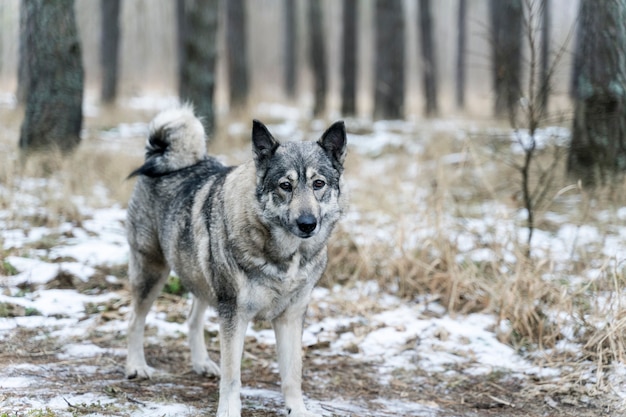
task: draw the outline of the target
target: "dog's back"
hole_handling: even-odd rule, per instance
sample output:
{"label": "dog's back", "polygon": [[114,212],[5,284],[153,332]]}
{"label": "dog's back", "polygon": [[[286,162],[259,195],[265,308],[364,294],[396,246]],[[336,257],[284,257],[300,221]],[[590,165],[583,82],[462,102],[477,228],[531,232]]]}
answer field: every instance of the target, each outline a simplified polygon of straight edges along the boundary
{"label": "dog's back", "polygon": [[164,270],[176,269],[175,264],[189,265],[191,270],[195,262],[195,251],[193,247],[180,251],[181,239],[192,236],[191,212],[196,191],[207,183],[225,175],[231,170],[206,153],[206,137],[200,120],[194,115],[192,106],[183,106],[159,113],[150,124],[144,164],[132,172],[129,177],[138,177],[127,211],[127,236],[131,250],[130,268],[134,267],[133,255],[139,254]]}

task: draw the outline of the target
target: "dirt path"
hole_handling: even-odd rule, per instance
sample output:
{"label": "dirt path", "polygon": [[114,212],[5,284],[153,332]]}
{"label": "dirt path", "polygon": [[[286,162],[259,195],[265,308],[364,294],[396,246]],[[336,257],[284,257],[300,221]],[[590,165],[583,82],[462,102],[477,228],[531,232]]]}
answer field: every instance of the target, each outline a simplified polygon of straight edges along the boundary
{"label": "dirt path", "polygon": [[[81,327],[88,331],[68,338],[54,335],[60,330],[66,329],[71,320],[66,317],[48,318],[46,326],[36,327],[17,326],[0,339],[0,365],[4,379],[0,386],[0,416],[59,416],[108,415],[112,416],[165,415],[211,415],[215,412],[218,380],[195,375],[188,367],[188,351],[184,337],[164,337],[160,343],[147,343],[146,351],[150,364],[162,372],[151,381],[132,381],[124,378],[125,334],[121,312],[112,309],[88,314],[81,318]],[[582,417],[617,416],[608,397],[591,397],[575,390],[575,385],[556,387],[532,378],[520,378],[497,372],[474,377],[453,371],[431,375],[420,371],[396,371],[382,375],[379,364],[355,359],[352,355],[333,352],[325,343],[307,348],[304,388],[313,408],[327,416],[414,416],[418,417],[497,416],[501,417],[570,416]],[[242,368],[244,416],[275,416],[282,409],[279,382],[274,355],[274,347],[248,336]],[[169,296],[161,301],[162,309],[175,318],[182,316],[182,304]],[[218,358],[218,344],[211,338],[211,356]],[[119,322],[118,330],[111,331],[111,324]]]}

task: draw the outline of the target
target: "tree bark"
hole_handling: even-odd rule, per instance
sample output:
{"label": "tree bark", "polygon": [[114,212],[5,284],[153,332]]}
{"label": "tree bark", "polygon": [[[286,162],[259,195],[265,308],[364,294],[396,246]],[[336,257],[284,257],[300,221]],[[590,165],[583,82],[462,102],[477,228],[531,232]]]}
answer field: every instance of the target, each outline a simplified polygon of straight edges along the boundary
{"label": "tree bark", "polygon": [[296,0],[284,0],[284,20],[285,24],[284,29],[284,41],[285,71],[284,76],[286,96],[290,99],[294,98],[296,94],[296,43],[297,39],[296,10]]}
{"label": "tree bark", "polygon": [[19,144],[21,149],[28,152],[33,151],[56,149],[66,152],[73,150],[79,143],[82,124],[82,110],[84,75],[81,58],[81,52],[74,12],[74,0],[56,0],[52,2],[44,0],[29,0],[24,2],[22,10],[26,13],[23,20],[26,26],[21,32],[24,37],[24,45],[26,72],[26,103],[25,114],[21,129]]}
{"label": "tree bark", "polygon": [[607,183],[616,174],[626,170],[626,0],[604,1],[582,0],[580,4],[576,48],[574,60],[576,78],[573,80],[575,101],[575,110],[570,151],[568,159],[568,171],[576,179],[588,185],[597,185]]}
{"label": "tree bark", "polygon": [[29,82],[27,78],[29,73],[27,65],[26,36],[25,32],[27,28],[26,18],[27,14],[26,5],[26,0],[21,0],[19,7],[19,15],[20,20],[19,25],[18,54],[17,90],[16,95],[17,102],[23,106],[26,102],[27,93],[26,89]]}
{"label": "tree bark", "polygon": [[101,101],[108,104],[113,103],[117,95],[118,69],[119,46],[120,32],[120,24],[119,20],[120,14],[120,0],[100,0],[101,12],[100,64],[102,73],[101,96]]}
{"label": "tree bark", "polygon": [[457,49],[455,74],[456,82],[455,101],[458,109],[465,109],[465,86],[466,48],[466,38],[467,4],[466,0],[459,0],[459,4],[457,18]]}
{"label": "tree bark", "polygon": [[179,93],[181,101],[188,102],[194,105],[196,112],[202,119],[207,135],[213,134],[215,127],[214,104],[214,96],[217,50],[216,38],[217,32],[219,0],[179,0],[177,7],[177,14],[179,42]]}
{"label": "tree bark", "polygon": [[428,117],[434,116],[438,113],[437,92],[437,68],[433,35],[433,23],[431,5],[431,0],[419,0],[419,26],[421,51],[423,68],[423,83],[425,103],[425,115]]}
{"label": "tree bark", "polygon": [[498,117],[508,116],[513,117],[516,111],[521,94],[522,40],[523,13],[521,0],[490,0],[490,10],[492,37],[492,61],[493,85],[495,96],[494,114]]}
{"label": "tree bark", "polygon": [[375,7],[375,43],[375,64],[374,119],[404,119],[404,92],[405,88],[404,71],[405,62],[404,41],[404,14],[402,0],[376,0]]}
{"label": "tree bark", "polygon": [[550,43],[551,17],[551,0],[542,0],[541,7],[542,16],[541,35],[541,49],[540,54],[541,58],[540,65],[540,78],[541,82],[540,91],[540,109],[542,114],[546,114],[548,107],[548,100],[550,92],[550,76],[549,72],[550,62],[549,63]]}
{"label": "tree bark", "polygon": [[358,30],[357,21],[358,23],[358,4],[357,0],[343,0],[343,42],[342,65],[342,92],[341,97],[342,101],[341,113],[345,116],[355,116],[357,109],[357,74]]}
{"label": "tree bark", "polygon": [[326,56],[326,52],[324,34],[322,25],[323,19],[322,2],[318,0],[308,0],[308,12],[310,32],[310,48],[309,52],[310,58],[310,64],[313,72],[314,92],[314,104],[313,113],[316,118],[322,116],[326,109],[327,82]]}
{"label": "tree bark", "polygon": [[229,80],[229,89],[230,105],[231,109],[240,109],[246,107],[249,91],[248,72],[247,41],[247,22],[246,15],[245,0],[226,0],[227,26],[227,56]]}

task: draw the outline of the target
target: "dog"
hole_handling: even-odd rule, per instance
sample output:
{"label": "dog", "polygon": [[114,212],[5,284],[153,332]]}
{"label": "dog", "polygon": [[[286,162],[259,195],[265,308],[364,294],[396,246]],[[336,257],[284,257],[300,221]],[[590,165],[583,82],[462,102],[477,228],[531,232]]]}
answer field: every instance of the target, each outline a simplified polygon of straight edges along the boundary
{"label": "dog", "polygon": [[[327,241],[347,205],[343,179],[344,162],[347,151],[347,139],[344,123],[340,121],[331,125],[317,141],[279,143],[261,122],[254,120],[252,124],[253,159],[239,166],[226,166],[207,154],[205,132],[201,123],[190,106],[184,105],[159,113],[151,123],[144,164],[129,175],[138,178],[129,201],[127,217],[127,234],[130,249],[129,272],[132,302],[128,333],[127,378],[150,378],[154,371],[146,362],[143,347],[145,320],[150,308],[173,269],[193,295],[188,337],[193,370],[200,374],[220,376],[217,417],[239,417],[241,410],[240,390],[241,386],[240,370],[246,330],[250,321],[255,319],[270,320],[275,331],[281,387],[288,415],[298,417],[320,417],[306,409],[302,393],[302,336],[304,316],[313,290],[327,265]],[[220,366],[210,359],[204,341],[204,312],[210,305],[217,310],[220,329]]]}

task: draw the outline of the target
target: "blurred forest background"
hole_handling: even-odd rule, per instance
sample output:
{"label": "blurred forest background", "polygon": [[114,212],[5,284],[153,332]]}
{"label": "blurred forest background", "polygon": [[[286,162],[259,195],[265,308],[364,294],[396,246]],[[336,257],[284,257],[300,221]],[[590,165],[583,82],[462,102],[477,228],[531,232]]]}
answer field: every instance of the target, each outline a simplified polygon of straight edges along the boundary
{"label": "blurred forest background", "polygon": [[610,2],[550,0],[343,0],[179,0],[175,1],[115,0],[60,0],[51,4],[41,0],[2,1],[0,88],[16,92],[16,100],[26,108],[18,145],[25,151],[54,147],[70,152],[80,141],[83,101],[113,105],[128,97],[179,97],[179,101],[192,103],[211,137],[225,116],[253,118],[259,103],[288,102],[316,118],[359,117],[366,120],[404,120],[461,115],[480,119],[492,117],[507,121],[513,130],[527,129],[532,139],[525,149],[528,162],[534,157],[536,128],[548,125],[566,125],[572,129],[567,168],[573,179],[588,184],[605,184],[626,169],[626,0]]}
{"label": "blurred forest background", "polygon": [[[312,111],[314,104],[314,88],[313,65],[309,57],[312,44],[309,3],[318,3],[321,8],[321,24],[327,80],[327,96],[323,116],[337,118],[341,112],[343,39],[345,26],[342,21],[344,2],[332,0],[249,0],[245,4],[246,50],[248,57],[247,73],[250,88],[247,103],[290,101]],[[494,114],[492,71],[490,0],[440,0],[431,2],[432,26],[439,117],[463,113],[471,116],[488,117]],[[120,13],[118,99],[148,94],[176,95],[178,82],[176,0],[122,0]],[[376,4],[374,0],[351,1],[357,13],[356,77],[357,115],[370,118],[374,112]],[[579,1],[563,0],[549,0],[551,21],[549,29],[551,56],[564,46],[566,50],[556,68],[550,105],[553,112],[569,108],[568,89],[571,72],[573,36]],[[409,119],[422,118],[426,110],[422,78],[426,69],[420,45],[420,1],[404,0],[401,4],[404,21],[405,87],[404,116]],[[76,0],[75,7],[85,73],[86,98],[99,99],[102,74],[99,55],[102,24],[100,0]],[[19,0],[3,0],[0,4],[0,91],[16,92],[19,48]],[[226,44],[226,1],[221,1],[219,13],[217,41],[217,69],[215,98],[217,114],[229,112],[228,55],[233,52]],[[295,94],[288,95],[285,88],[286,38],[287,25],[286,8],[291,2],[294,14],[295,78]],[[464,42],[465,104],[461,107],[456,104],[457,77],[459,42]],[[459,34],[459,4],[464,3],[466,28]],[[528,43],[524,41],[524,62],[528,62]],[[522,77],[528,77],[528,71],[522,71]],[[394,2],[385,2],[385,9]]]}

